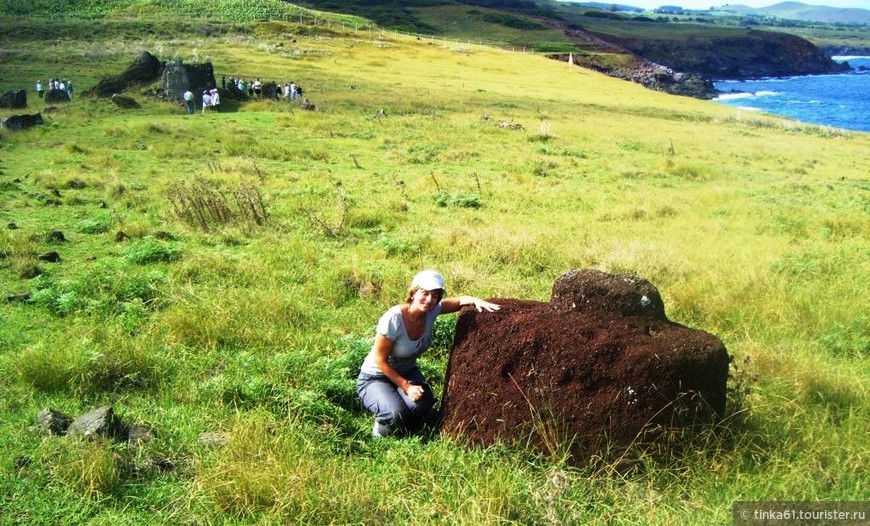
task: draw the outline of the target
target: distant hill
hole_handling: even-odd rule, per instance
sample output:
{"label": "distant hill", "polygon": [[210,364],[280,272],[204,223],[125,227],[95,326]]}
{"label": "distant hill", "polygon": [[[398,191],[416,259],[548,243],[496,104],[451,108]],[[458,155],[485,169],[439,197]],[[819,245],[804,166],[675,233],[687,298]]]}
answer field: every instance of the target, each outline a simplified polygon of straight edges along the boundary
{"label": "distant hill", "polygon": [[645,9],[629,5],[600,2],[581,2],[576,5],[598,9],[606,11],[608,10],[630,12],[644,12]]}
{"label": "distant hill", "polygon": [[740,14],[772,17],[793,20],[848,24],[870,24],[870,10],[857,8],[838,8],[816,5],[810,5],[797,2],[784,2],[761,8],[753,8],[742,4],[726,5],[713,10]]}

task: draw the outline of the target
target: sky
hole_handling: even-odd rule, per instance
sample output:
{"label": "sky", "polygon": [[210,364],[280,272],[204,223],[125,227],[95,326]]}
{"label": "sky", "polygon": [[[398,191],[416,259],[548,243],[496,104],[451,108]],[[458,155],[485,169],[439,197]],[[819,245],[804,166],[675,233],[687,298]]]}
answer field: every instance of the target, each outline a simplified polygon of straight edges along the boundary
{"label": "sky", "polygon": [[[733,0],[729,1],[717,0],[618,0],[614,3],[634,6],[649,9],[654,9],[664,5],[671,5],[683,7],[685,9],[707,9],[724,5],[735,5],[739,4],[757,8],[761,7],[765,7],[786,1],[787,0]],[[851,8],[861,8],[870,10],[870,0],[798,0],[802,3],[809,5],[821,5],[830,7]],[[593,1],[608,1],[606,0],[590,0]]]}

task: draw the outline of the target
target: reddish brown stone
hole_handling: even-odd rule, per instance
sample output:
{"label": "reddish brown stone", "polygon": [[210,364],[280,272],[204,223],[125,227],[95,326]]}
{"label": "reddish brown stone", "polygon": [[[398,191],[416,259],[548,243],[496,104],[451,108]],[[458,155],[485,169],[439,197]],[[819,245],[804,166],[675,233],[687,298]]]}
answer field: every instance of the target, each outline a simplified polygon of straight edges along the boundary
{"label": "reddish brown stone", "polygon": [[603,455],[606,448],[623,447],[642,437],[649,440],[654,429],[708,425],[724,412],[729,357],[721,341],[713,335],[668,321],[659,293],[648,281],[628,276],[616,276],[595,271],[571,271],[556,281],[550,303],[504,299],[493,300],[503,308],[492,313],[464,309],[458,318],[455,341],[448,368],[442,408],[442,432],[486,445],[500,440],[527,442],[549,452],[569,450],[575,463],[582,464],[593,455]]}

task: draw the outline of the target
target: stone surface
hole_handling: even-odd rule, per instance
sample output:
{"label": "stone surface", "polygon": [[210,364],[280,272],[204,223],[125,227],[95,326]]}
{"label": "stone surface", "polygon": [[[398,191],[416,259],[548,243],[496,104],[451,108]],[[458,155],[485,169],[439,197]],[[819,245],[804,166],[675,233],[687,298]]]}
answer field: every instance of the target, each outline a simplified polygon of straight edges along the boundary
{"label": "stone surface", "polygon": [[652,284],[640,278],[584,270],[567,272],[554,285],[551,302],[496,300],[503,308],[492,313],[463,309],[458,319],[455,340],[448,367],[442,407],[442,432],[486,445],[499,441],[529,443],[546,452],[569,450],[573,463],[582,464],[592,457],[623,448],[637,440],[654,440],[659,430],[709,425],[724,413],[729,357],[721,341],[713,335],[667,321],[660,295]]}
{"label": "stone surface", "polygon": [[96,86],[83,93],[87,96],[110,97],[117,93],[121,93],[134,86],[152,82],[160,78],[163,63],[147,51],[142,51],[126,70],[119,75],[101,79]]}
{"label": "stone surface", "polygon": [[216,87],[216,85],[212,63],[199,63],[185,64],[181,61],[169,61],[163,69],[161,76],[161,90],[157,97],[167,100],[178,102],[182,102],[184,92],[189,89],[194,95],[197,108],[202,106],[202,91]]}
{"label": "stone surface", "polygon": [[101,436],[116,439],[121,439],[126,440],[128,433],[127,427],[115,415],[112,406],[104,406],[76,418],[69,427],[68,432],[69,435],[76,435],[88,438]]}
{"label": "stone surface", "polygon": [[65,435],[73,419],[72,417],[49,407],[41,409],[35,419],[36,426],[47,433],[55,435]]}
{"label": "stone surface", "polygon": [[4,93],[0,98],[0,108],[9,109],[21,109],[27,107],[27,98],[25,90],[11,90]]}
{"label": "stone surface", "polygon": [[70,102],[71,100],[68,92],[64,90],[55,89],[51,90],[47,90],[44,96],[44,100],[46,104],[60,103]]}
{"label": "stone surface", "polygon": [[140,107],[139,103],[134,99],[130,97],[118,94],[114,94],[111,98],[112,102],[122,109],[135,109]]}
{"label": "stone surface", "polygon": [[44,124],[44,122],[40,113],[35,114],[15,115],[2,120],[2,127],[11,131],[20,131],[32,128],[32,127]]}

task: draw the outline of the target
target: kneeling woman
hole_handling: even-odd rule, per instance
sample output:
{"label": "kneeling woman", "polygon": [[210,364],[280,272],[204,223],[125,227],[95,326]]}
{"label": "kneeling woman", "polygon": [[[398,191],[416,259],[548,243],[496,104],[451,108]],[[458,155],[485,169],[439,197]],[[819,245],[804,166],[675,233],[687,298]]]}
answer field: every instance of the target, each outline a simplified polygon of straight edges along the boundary
{"label": "kneeling woman", "polygon": [[430,387],[417,366],[417,358],[430,347],[435,320],[438,315],[456,312],[463,306],[473,306],[479,311],[495,311],[499,309],[498,305],[470,296],[443,298],[445,292],[443,275],[433,270],[420,271],[413,279],[405,303],[391,307],[382,315],[377,325],[374,345],[363,363],[357,381],[357,392],[365,408],[375,416],[372,436],[379,437],[388,436],[401,427],[429,412],[436,402]]}

